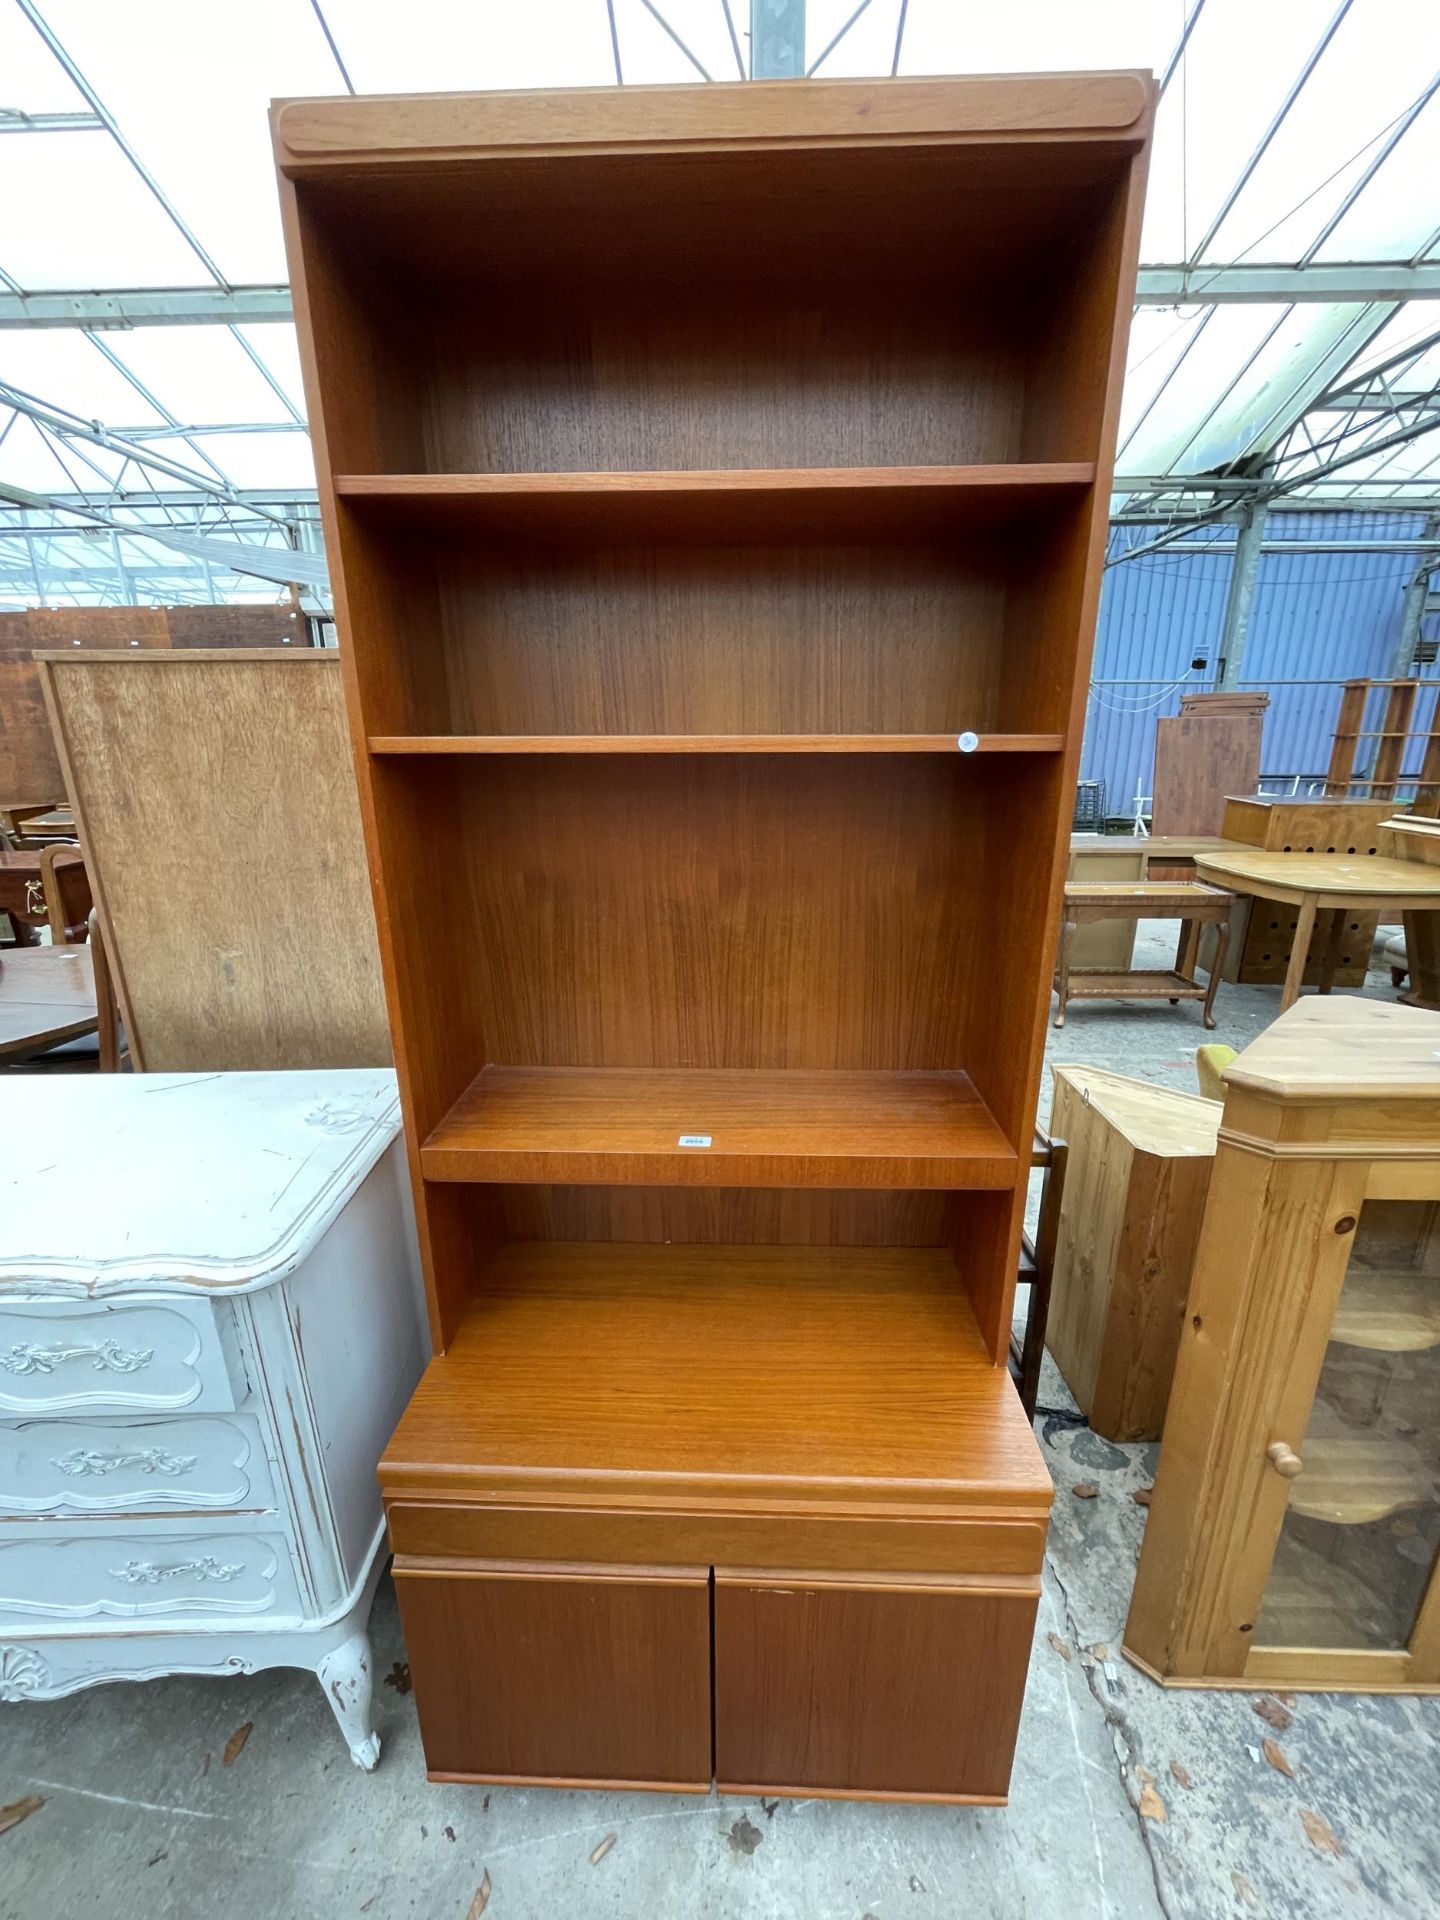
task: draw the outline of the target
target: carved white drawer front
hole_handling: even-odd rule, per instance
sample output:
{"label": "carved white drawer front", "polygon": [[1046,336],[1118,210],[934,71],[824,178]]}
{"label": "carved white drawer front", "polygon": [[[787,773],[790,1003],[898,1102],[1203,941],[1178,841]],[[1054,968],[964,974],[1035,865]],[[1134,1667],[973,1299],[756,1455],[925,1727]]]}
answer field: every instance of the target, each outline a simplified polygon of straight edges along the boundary
{"label": "carved white drawer front", "polygon": [[274,1509],[270,1470],[255,1420],[244,1414],[228,1417],[122,1421],[37,1419],[0,1428],[0,1515],[171,1511],[177,1509]]}
{"label": "carved white drawer front", "polygon": [[76,1410],[230,1410],[237,1406],[247,1390],[228,1304],[196,1299],[172,1299],[161,1304],[15,1303],[0,1305],[0,1415]]}
{"label": "carved white drawer front", "polygon": [[284,1538],[220,1531],[206,1533],[100,1532],[56,1540],[51,1529],[36,1526],[25,1530],[30,1537],[0,1542],[0,1616],[25,1615],[33,1621],[115,1617],[299,1614],[300,1604],[288,1548]]}

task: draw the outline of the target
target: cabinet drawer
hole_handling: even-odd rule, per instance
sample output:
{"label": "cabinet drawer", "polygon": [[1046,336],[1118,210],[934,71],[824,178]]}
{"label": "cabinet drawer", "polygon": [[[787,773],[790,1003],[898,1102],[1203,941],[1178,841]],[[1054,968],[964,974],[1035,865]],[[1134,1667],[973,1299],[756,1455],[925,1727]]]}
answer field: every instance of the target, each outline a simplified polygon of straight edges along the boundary
{"label": "cabinet drawer", "polygon": [[54,1529],[28,1525],[19,1539],[13,1532],[0,1543],[0,1616],[22,1616],[34,1623],[109,1617],[130,1619],[253,1615],[298,1616],[301,1606],[286,1538],[224,1531],[178,1533],[132,1529],[57,1536]]}
{"label": "cabinet drawer", "polygon": [[275,1507],[271,1475],[257,1420],[246,1414],[155,1420],[88,1419],[84,1421],[44,1418],[0,1426],[0,1516],[135,1513],[214,1509],[268,1511]]}
{"label": "cabinet drawer", "polygon": [[396,1581],[428,1769],[432,1777],[708,1791],[711,1768],[709,1574],[703,1569],[602,1574],[593,1569],[513,1570],[496,1567],[441,1569],[397,1559]]}
{"label": "cabinet drawer", "polygon": [[994,1580],[1037,1573],[1043,1562],[1046,1520],[1029,1517],[894,1520],[809,1514],[691,1514],[657,1510],[576,1509],[392,1499],[386,1511],[393,1551],[422,1557],[633,1565],[681,1561],[845,1573],[861,1566],[899,1575],[984,1575]]}
{"label": "cabinet drawer", "polygon": [[170,1298],[161,1303],[0,1303],[0,1415],[23,1415],[55,1411],[188,1410],[233,1410],[245,1396],[246,1386],[229,1302]]}
{"label": "cabinet drawer", "polygon": [[994,1587],[973,1584],[873,1585],[761,1578],[716,1570],[714,1632],[716,1777],[722,1791],[768,1790],[1003,1802],[1007,1793],[1038,1599],[1038,1580]]}

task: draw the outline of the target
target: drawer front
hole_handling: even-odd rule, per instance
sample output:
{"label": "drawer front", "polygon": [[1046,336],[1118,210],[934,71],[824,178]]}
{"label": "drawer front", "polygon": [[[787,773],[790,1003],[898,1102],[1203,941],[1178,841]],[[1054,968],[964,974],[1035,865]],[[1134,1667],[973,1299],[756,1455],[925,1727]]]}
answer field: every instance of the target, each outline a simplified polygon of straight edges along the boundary
{"label": "drawer front", "polygon": [[1038,1580],[1018,1586],[861,1584],[761,1579],[716,1569],[714,1629],[716,1777],[721,1790],[853,1794],[1002,1802],[1007,1794],[1038,1599]]}
{"label": "drawer front", "polygon": [[134,1529],[57,1537],[53,1529],[27,1525],[19,1539],[13,1531],[0,1544],[0,1615],[10,1631],[10,1616],[22,1616],[33,1623],[102,1618],[129,1619],[268,1615],[294,1617],[302,1611],[286,1538],[221,1530],[181,1533]]}
{"label": "drawer front", "polygon": [[0,1427],[0,1515],[71,1515],[219,1509],[272,1512],[275,1502],[270,1470],[257,1421],[247,1414],[159,1420],[38,1419]]}
{"label": "drawer front", "polygon": [[52,1412],[234,1410],[247,1390],[229,1303],[179,1297],[155,1303],[78,1304],[63,1302],[0,1304],[0,1417]]}
{"label": "drawer front", "polygon": [[707,1514],[476,1505],[392,1498],[386,1509],[391,1541],[395,1553],[488,1560],[561,1561],[630,1566],[679,1562],[849,1572],[863,1566],[895,1574],[982,1574],[993,1577],[1027,1576],[1043,1566],[1045,1519],[1032,1516],[957,1520],[882,1520],[814,1515]]}
{"label": "drawer front", "polygon": [[396,1581],[428,1769],[432,1776],[708,1791],[711,1769],[709,1573],[701,1568],[610,1577],[588,1569],[519,1572],[502,1569],[436,1570],[397,1560]]}

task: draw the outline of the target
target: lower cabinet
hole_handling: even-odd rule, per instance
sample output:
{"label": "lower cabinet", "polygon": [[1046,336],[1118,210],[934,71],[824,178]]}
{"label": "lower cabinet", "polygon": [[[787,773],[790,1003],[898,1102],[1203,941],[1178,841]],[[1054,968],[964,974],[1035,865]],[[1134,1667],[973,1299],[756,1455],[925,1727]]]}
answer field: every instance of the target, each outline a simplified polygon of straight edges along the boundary
{"label": "lower cabinet", "polygon": [[1008,1786],[1038,1597],[1038,1579],[1002,1583],[838,1580],[715,1571],[706,1569],[624,1570],[417,1561],[400,1556],[396,1576],[428,1767],[434,1777],[707,1790],[713,1778],[725,1790],[1004,1801]]}
{"label": "lower cabinet", "polygon": [[734,1575],[716,1571],[714,1608],[716,1777],[720,1788],[1003,1801],[1007,1793],[1038,1599],[1038,1591],[933,1585],[855,1584]]}
{"label": "lower cabinet", "polygon": [[709,1569],[613,1576],[592,1568],[538,1572],[490,1568],[418,1569],[396,1563],[396,1580],[427,1762],[431,1776],[589,1785],[648,1786],[706,1791],[712,1778]]}

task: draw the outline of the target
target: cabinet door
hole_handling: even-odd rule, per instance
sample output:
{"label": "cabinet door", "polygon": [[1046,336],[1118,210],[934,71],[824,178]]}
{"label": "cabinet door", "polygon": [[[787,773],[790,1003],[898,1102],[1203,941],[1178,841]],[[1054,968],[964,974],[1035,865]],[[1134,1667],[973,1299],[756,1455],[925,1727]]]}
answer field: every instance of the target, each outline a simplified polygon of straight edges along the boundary
{"label": "cabinet door", "polygon": [[[1376,1665],[1373,1678],[1421,1681],[1440,1677],[1440,1611],[1430,1603],[1431,1624],[1421,1633],[1440,1546],[1440,1204],[1432,1200],[1376,1197],[1361,1208],[1303,1434],[1286,1434],[1271,1447],[1270,1460],[1288,1480],[1288,1497],[1254,1630],[1255,1648],[1246,1672],[1263,1670],[1277,1649],[1333,1650],[1367,1654],[1418,1655],[1424,1672],[1407,1659],[1391,1673]],[[1307,1653],[1293,1677],[1309,1678],[1315,1655]]]}
{"label": "cabinet door", "polygon": [[852,1585],[810,1580],[763,1579],[717,1571],[715,1598],[716,1775],[722,1792],[754,1789],[1004,1802],[1008,1787],[1038,1597],[1038,1581],[1003,1589],[955,1585]]}
{"label": "cabinet door", "polygon": [[400,1559],[396,1563],[396,1579],[428,1769],[433,1777],[708,1790],[711,1768],[708,1570],[615,1577],[589,1568],[514,1571],[493,1565],[436,1569]]}

